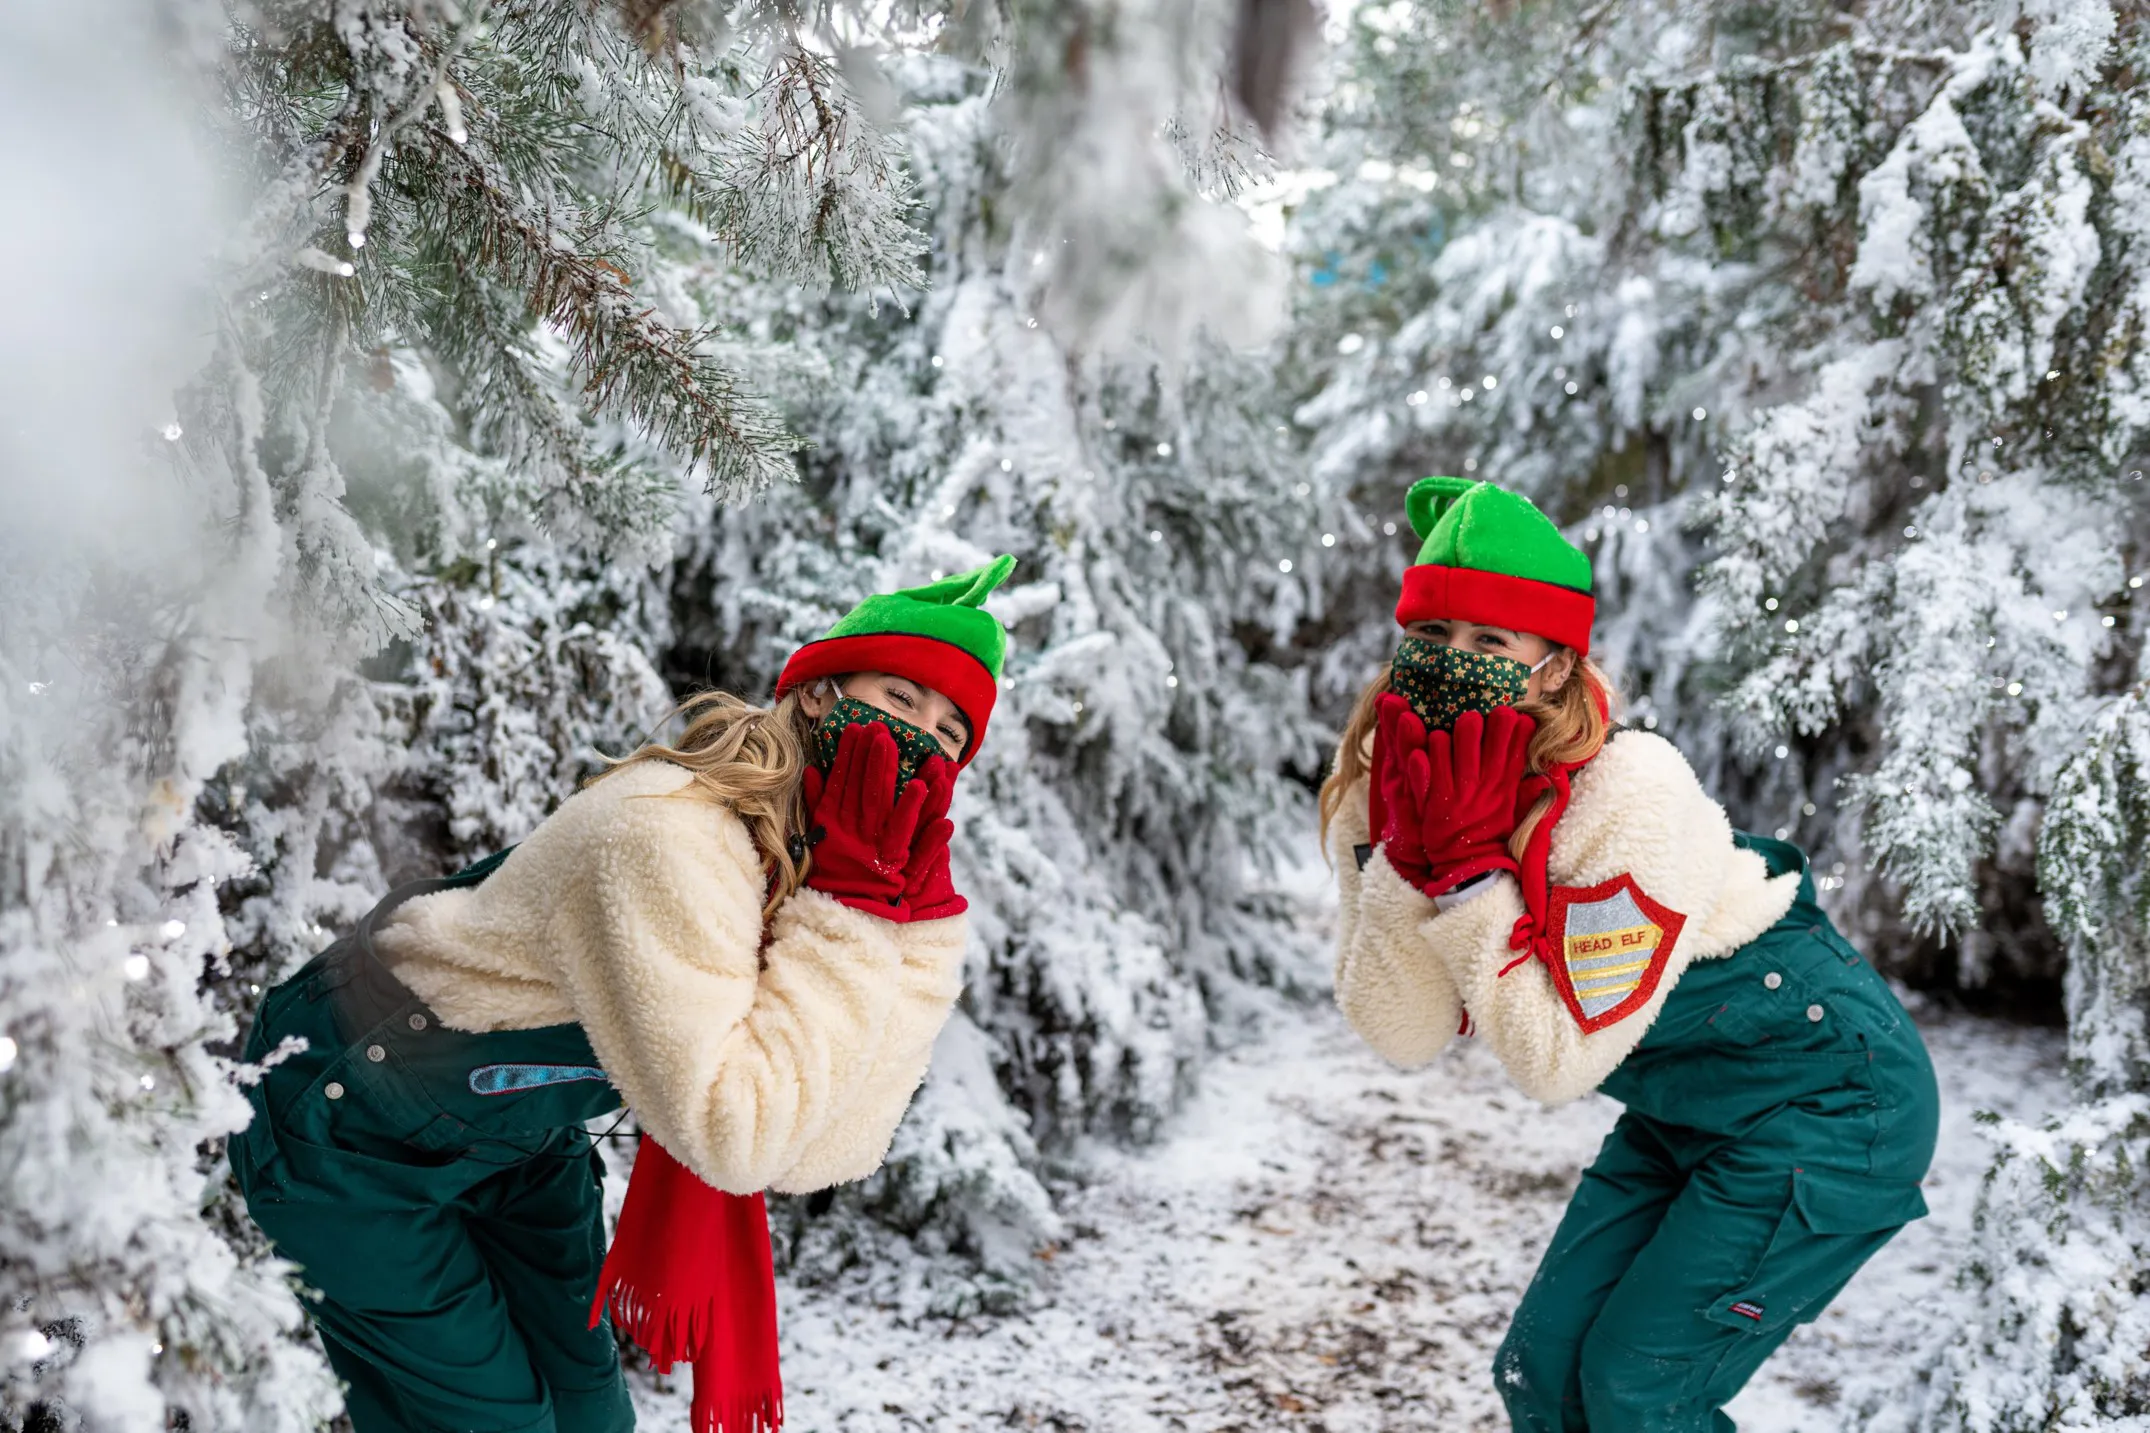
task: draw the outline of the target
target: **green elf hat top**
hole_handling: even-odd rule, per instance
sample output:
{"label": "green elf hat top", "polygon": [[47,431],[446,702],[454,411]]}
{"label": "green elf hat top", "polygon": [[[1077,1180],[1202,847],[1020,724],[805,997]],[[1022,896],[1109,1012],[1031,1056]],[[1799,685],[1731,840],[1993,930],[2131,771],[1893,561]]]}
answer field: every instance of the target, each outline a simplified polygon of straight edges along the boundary
{"label": "green elf hat top", "polygon": [[1422,544],[1415,564],[1406,570],[1395,616],[1399,624],[1435,619],[1458,620],[1534,633],[1587,656],[1594,611],[1590,562],[1531,501],[1488,482],[1444,476],[1419,479],[1407,492],[1407,515]]}
{"label": "green elf hat top", "polygon": [[788,661],[777,683],[777,698],[818,678],[872,671],[898,675],[943,693],[970,722],[971,736],[959,765],[966,765],[980,748],[997,693],[1006,651],[1006,629],[981,605],[1014,569],[1016,558],[1004,554],[983,567],[920,586],[867,597],[818,639],[800,648]]}

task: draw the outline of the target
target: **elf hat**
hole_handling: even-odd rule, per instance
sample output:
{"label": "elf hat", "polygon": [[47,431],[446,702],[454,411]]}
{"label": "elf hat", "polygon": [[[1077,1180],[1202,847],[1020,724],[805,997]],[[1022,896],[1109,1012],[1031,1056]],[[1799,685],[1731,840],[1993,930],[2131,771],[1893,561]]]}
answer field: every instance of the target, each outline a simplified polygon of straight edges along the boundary
{"label": "elf hat", "polygon": [[1484,481],[1434,475],[1415,482],[1406,496],[1407,515],[1422,544],[1415,564],[1406,570],[1395,618],[1401,624],[1433,619],[1452,619],[1534,633],[1587,656],[1594,611],[1590,562],[1530,500]]}
{"label": "elf hat", "polygon": [[1006,629],[981,605],[1015,567],[1016,559],[1004,554],[983,567],[922,586],[867,597],[817,640],[802,647],[788,660],[776,687],[777,698],[818,678],[868,671],[885,672],[912,680],[947,695],[969,721],[972,735],[958,766],[967,764],[981,746],[997,693],[1006,651]]}

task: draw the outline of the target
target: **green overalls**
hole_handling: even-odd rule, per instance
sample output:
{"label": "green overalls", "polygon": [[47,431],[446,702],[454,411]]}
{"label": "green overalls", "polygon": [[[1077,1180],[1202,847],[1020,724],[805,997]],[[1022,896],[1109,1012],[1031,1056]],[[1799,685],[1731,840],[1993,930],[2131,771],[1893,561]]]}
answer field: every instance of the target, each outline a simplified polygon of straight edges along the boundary
{"label": "green overalls", "polygon": [[584,1122],[622,1106],[578,1024],[477,1035],[447,1030],[374,954],[371,932],[402,900],[485,879],[505,851],[453,876],[399,887],[347,934],[266,995],[244,1052],[254,1062],[294,1035],[309,1048],[275,1066],[250,1093],[255,1119],[230,1145],[230,1160],[253,1217],[282,1255],[300,1266],[309,1306],[333,1367],[348,1385],[347,1405],[356,1433],[611,1433],[635,1423],[608,1320],[588,1325],[604,1251],[600,1161]]}
{"label": "green overalls", "polygon": [[1772,874],[1803,873],[1795,904],[1772,929],[1728,957],[1690,963],[1644,1039],[1600,1089],[1627,1106],[1575,1193],[1495,1360],[1496,1383],[1516,1429],[1539,1433],[1723,1433],[1735,1425],[1721,1410],[1798,1323],[1812,1321],[1897,1228],[1927,1212],[1919,1188],[1936,1144],[1939,1092],[1918,1032],[1882,979],[1833,927],[1816,903],[1804,855],[1789,844],[1740,834],[1739,843],[1764,855]]}

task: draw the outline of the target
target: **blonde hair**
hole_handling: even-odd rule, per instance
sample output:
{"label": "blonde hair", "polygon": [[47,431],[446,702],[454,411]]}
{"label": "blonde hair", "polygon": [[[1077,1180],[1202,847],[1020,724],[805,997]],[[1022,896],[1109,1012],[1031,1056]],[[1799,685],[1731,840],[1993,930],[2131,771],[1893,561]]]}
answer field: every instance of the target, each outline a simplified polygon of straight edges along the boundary
{"label": "blonde hair", "polygon": [[712,690],[689,698],[668,715],[663,725],[682,718],[687,725],[676,746],[652,739],[625,758],[607,758],[608,768],[585,781],[586,786],[637,763],[662,760],[687,768],[694,780],[685,790],[728,806],[743,822],[761,855],[769,886],[763,914],[768,916],[803,883],[811,866],[810,854],[793,855],[793,838],[807,827],[802,782],[809,758],[812,723],[794,690],[770,708],[758,708],[731,694]]}
{"label": "blonde hair", "polygon": [[[1528,747],[1527,766],[1532,773],[1544,772],[1558,765],[1578,765],[1594,758],[1610,734],[1610,714],[1615,694],[1610,679],[1588,656],[1580,656],[1570,680],[1548,699],[1519,703],[1517,709],[1540,723]],[[1368,773],[1379,697],[1391,689],[1392,666],[1385,665],[1357,698],[1345,727],[1334,770],[1324,782],[1319,795],[1320,833],[1326,851],[1328,830],[1351,788]],[[1544,816],[1553,796],[1547,791],[1518,822],[1509,842],[1510,853],[1520,860],[1530,838]],[[1380,833],[1369,833],[1378,842]]]}

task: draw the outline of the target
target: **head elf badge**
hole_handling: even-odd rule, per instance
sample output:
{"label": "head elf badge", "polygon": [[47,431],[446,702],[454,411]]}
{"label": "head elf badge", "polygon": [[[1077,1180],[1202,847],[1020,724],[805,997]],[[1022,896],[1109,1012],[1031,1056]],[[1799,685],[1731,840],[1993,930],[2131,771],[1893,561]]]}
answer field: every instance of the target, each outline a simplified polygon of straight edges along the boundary
{"label": "head elf badge", "polygon": [[982,605],[1015,567],[1015,558],[1003,555],[983,567],[917,587],[867,597],[836,623],[821,638],[800,648],[788,661],[776,685],[777,698],[818,679],[868,671],[886,672],[937,690],[952,701],[970,724],[970,737],[958,765],[967,765],[980,748],[997,694],[1008,642],[1004,627]]}

